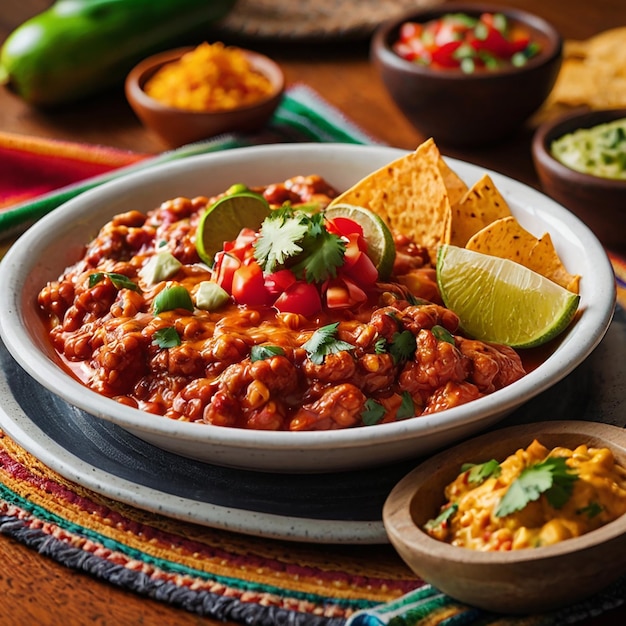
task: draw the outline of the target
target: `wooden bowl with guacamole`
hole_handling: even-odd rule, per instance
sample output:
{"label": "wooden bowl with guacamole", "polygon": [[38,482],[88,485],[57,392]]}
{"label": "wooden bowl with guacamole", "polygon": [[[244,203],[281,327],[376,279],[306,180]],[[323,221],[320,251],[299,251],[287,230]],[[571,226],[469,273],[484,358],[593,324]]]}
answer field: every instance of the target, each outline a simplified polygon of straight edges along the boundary
{"label": "wooden bowl with guacamole", "polygon": [[589,226],[604,246],[617,253],[626,254],[626,230],[623,226],[626,203],[626,108],[600,110],[579,110],[545,122],[537,129],[532,144],[533,161],[542,187],[545,192],[575,214]]}

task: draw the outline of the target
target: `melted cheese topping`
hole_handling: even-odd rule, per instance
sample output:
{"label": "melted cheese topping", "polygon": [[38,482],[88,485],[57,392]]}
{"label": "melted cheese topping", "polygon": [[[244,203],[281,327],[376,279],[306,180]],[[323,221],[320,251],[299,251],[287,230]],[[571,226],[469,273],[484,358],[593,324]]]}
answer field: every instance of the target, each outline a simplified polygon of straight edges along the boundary
{"label": "melted cheese topping", "polygon": [[[482,551],[510,550],[551,545],[566,539],[579,536],[611,522],[626,512],[626,469],[616,464],[613,453],[607,448],[591,448],[583,444],[572,450],[562,447],[549,450],[535,439],[528,448],[519,450],[500,463],[501,470],[498,476],[491,476],[478,485],[469,481],[469,470],[463,472],[445,488],[446,503],[441,510],[456,504],[456,512],[448,519],[436,525],[428,525],[426,530],[431,536],[454,545]],[[572,493],[561,508],[552,507],[544,493],[536,500],[528,502],[521,510],[502,517],[496,516],[495,511],[508,488],[520,475],[523,470],[549,457],[565,457],[568,468],[577,474]]]}

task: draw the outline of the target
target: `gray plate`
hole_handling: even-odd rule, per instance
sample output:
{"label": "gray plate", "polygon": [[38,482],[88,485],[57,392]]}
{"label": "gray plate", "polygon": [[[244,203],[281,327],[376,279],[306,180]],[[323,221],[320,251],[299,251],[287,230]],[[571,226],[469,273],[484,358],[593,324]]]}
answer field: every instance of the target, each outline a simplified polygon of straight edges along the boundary
{"label": "gray plate", "polygon": [[[140,508],[208,526],[264,537],[320,543],[382,543],[387,541],[381,517],[383,503],[393,486],[418,463],[419,459],[372,469],[331,474],[274,474],[219,467],[181,457],[150,445],[111,423],[94,417],[68,404],[41,386],[20,368],[0,342],[0,427],[23,447],[60,475],[98,493]],[[626,423],[626,313],[619,306],[608,333],[588,359],[561,382],[529,402],[501,422],[498,427],[533,421],[572,419],[599,421],[623,427]]]}

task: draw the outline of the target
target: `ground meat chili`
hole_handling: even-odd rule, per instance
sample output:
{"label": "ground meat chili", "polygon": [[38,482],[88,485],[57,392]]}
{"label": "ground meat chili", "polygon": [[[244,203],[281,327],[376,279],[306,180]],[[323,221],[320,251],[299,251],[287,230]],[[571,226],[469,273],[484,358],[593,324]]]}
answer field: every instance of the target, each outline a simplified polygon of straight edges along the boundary
{"label": "ground meat chili", "polygon": [[[115,216],[87,246],[81,259],[40,291],[37,302],[49,328],[49,338],[68,370],[86,386],[129,406],[173,419],[249,429],[298,431],[345,428],[382,423],[441,411],[492,393],[525,375],[521,361],[515,350],[465,338],[458,333],[458,317],[441,304],[427,252],[401,235],[396,236],[397,254],[392,278],[371,288],[367,301],[355,308],[322,311],[308,318],[295,313],[280,313],[271,306],[240,306],[231,300],[215,311],[181,308],[153,314],[152,304],[165,285],[183,287],[192,294],[199,283],[211,278],[211,270],[199,260],[194,241],[199,217],[216,199],[178,197],[145,214],[132,211]],[[336,193],[321,177],[298,177],[257,190],[273,205],[317,202],[324,207]],[[145,284],[140,271],[152,256],[166,249],[182,264],[174,276],[155,284]],[[314,360],[303,346],[321,326],[337,323],[335,339],[351,345]],[[261,358],[251,358],[254,346],[272,346]],[[169,329],[174,329],[172,343],[162,339]]]}

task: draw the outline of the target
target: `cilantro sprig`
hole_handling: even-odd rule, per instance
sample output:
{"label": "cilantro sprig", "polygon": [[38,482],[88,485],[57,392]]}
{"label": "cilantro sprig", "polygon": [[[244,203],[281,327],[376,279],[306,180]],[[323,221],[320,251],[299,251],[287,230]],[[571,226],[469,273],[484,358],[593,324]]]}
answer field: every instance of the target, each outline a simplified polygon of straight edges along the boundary
{"label": "cilantro sprig", "polygon": [[465,464],[461,467],[461,471],[464,472],[468,471],[468,482],[471,484],[479,484],[491,477],[497,478],[501,473],[501,466],[494,458],[488,461],[480,464]]}
{"label": "cilantro sprig", "polygon": [[337,322],[319,328],[313,334],[309,340],[301,346],[307,353],[310,360],[317,365],[322,364],[326,355],[348,350],[354,350],[354,345],[337,338],[337,330],[339,323]]}
{"label": "cilantro sprig", "polygon": [[106,277],[108,277],[111,282],[116,289],[128,289],[139,292],[141,291],[140,287],[129,278],[122,274],[111,272],[95,272],[91,274],[90,273],[88,282],[89,288],[92,288]]}
{"label": "cilantro sprig", "polygon": [[283,347],[272,345],[254,345],[251,349],[251,353],[250,357],[252,362],[263,360],[270,358],[274,356],[281,356],[285,354]]}
{"label": "cilantro sprig", "polygon": [[424,528],[428,531],[432,531],[440,527],[444,527],[454,515],[458,509],[458,504],[454,503],[448,506],[441,511],[435,518],[429,520],[425,523]]}
{"label": "cilantro sprig", "polygon": [[153,336],[152,344],[157,346],[162,349],[166,349],[175,347],[181,345],[181,338],[177,331],[174,327],[167,327],[156,330]]}
{"label": "cilantro sprig", "polygon": [[549,504],[558,509],[564,505],[572,494],[574,483],[578,478],[577,473],[568,466],[564,457],[549,457],[543,461],[534,464],[524,469],[515,481],[511,483],[495,510],[496,517],[504,517],[522,509],[530,502],[537,500],[544,493]]}
{"label": "cilantro sprig", "polygon": [[338,235],[328,232],[324,225],[324,217],[322,213],[311,213],[285,206],[271,212],[262,224],[259,237],[255,244],[255,258],[266,274],[282,269],[290,269],[298,279],[303,279],[309,282],[321,282],[336,276],[337,268],[343,264],[346,244]]}

